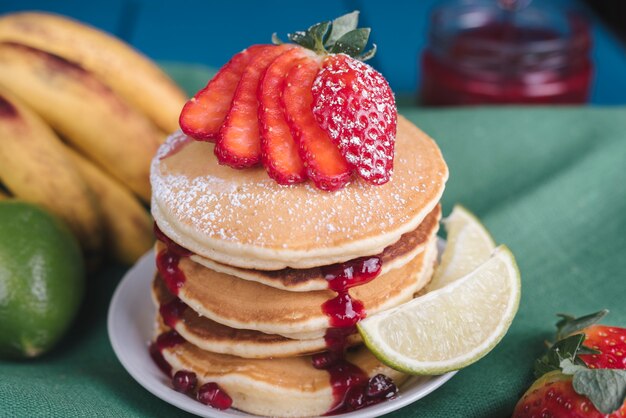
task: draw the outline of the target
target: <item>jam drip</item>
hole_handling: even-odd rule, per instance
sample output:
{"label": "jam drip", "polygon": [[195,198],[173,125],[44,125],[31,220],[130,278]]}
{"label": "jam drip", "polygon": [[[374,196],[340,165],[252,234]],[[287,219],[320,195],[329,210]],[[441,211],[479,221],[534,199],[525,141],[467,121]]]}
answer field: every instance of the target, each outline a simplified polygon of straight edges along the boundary
{"label": "jam drip", "polygon": [[173,241],[163,233],[155,222],[154,227],[154,233],[157,239],[165,244],[166,248],[159,252],[156,260],[157,268],[169,291],[174,295],[178,295],[179,290],[183,285],[185,281],[184,273],[180,269],[178,265],[182,257],[188,257],[194,253],[182,247]]}
{"label": "jam drip", "polygon": [[160,315],[164,323],[171,328],[175,328],[176,324],[180,319],[187,307],[179,298],[175,298],[170,301],[159,306],[159,311]]}
{"label": "jam drip", "polygon": [[156,340],[156,341],[151,344],[149,350],[151,356],[153,360],[157,365],[166,375],[171,376],[172,374],[172,367],[165,359],[163,355],[163,349],[174,347],[177,345],[182,344],[186,341],[175,331],[169,331],[159,335]]}
{"label": "jam drip", "polygon": [[357,322],[365,318],[366,314],[363,303],[350,295],[348,291],[350,288],[368,283],[379,275],[382,268],[382,261],[378,256],[360,258],[322,268],[322,273],[327,281],[329,289],[334,290],[338,295],[334,298],[329,300],[322,305],[322,310],[329,318],[329,322],[332,327],[327,330],[325,337],[327,351],[312,356],[312,364],[315,368],[329,371],[334,400],[331,408],[325,415],[333,415],[348,412],[372,405],[394,396],[397,392],[397,388],[390,378],[383,375],[377,375],[370,379],[364,371],[346,359],[345,353],[349,336],[357,332],[356,327]]}
{"label": "jam drip", "polygon": [[[232,404],[232,400],[228,394],[214,382],[209,382],[203,385],[196,390],[197,380],[195,373],[187,371],[179,371],[172,377],[172,373],[172,366],[164,359],[163,350],[186,342],[174,329],[159,335],[154,343],[150,345],[149,351],[153,360],[162,371],[172,378],[172,385],[175,390],[191,395],[195,392],[195,396],[198,401],[204,404],[220,410],[228,409]],[[154,228],[154,233],[157,239],[166,245],[166,248],[159,252],[156,261],[158,271],[172,295],[176,295],[185,282],[184,274],[178,265],[182,257],[190,257],[193,253],[179,245],[166,236],[155,223]],[[161,305],[158,310],[164,323],[173,329],[188,307],[177,296],[170,301]]]}

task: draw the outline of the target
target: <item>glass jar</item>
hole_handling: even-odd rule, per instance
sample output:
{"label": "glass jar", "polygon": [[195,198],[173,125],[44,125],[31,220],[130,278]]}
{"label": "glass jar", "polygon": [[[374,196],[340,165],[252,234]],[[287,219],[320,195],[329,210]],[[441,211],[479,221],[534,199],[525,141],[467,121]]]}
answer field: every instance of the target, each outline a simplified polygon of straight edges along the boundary
{"label": "glass jar", "polygon": [[578,104],[587,102],[592,75],[592,63],[590,59],[591,40],[589,26],[586,20],[579,14],[562,10],[543,3],[535,2],[519,10],[512,10],[501,7],[497,1],[476,0],[472,1],[458,0],[446,3],[432,13],[428,46],[422,56],[422,72],[421,95],[422,103],[426,105],[465,105],[514,103],[519,104]]}

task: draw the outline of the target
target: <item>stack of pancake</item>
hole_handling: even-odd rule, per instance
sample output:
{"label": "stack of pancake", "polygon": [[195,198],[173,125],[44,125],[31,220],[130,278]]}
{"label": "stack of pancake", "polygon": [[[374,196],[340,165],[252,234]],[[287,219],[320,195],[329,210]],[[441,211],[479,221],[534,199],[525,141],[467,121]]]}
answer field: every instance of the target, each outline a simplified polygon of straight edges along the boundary
{"label": "stack of pancake", "polygon": [[[159,309],[153,357],[167,373],[183,370],[196,373],[199,383],[216,382],[232,399],[234,408],[259,415],[282,416],[311,416],[339,410],[349,388],[337,382],[338,371],[315,363],[315,357],[339,340],[349,348],[340,370],[357,366],[368,378],[382,373],[399,385],[406,376],[381,364],[362,344],[353,324],[364,316],[390,309],[411,299],[429,282],[437,256],[436,237],[441,212],[439,203],[448,175],[447,167],[435,143],[407,120],[399,116],[393,179],[385,185],[375,186],[356,180],[337,192],[325,192],[306,183],[281,187],[261,169],[236,170],[217,164],[211,143],[195,141],[178,132],[167,140],[153,161],[151,179],[153,189],[152,210],[158,231],[156,249],[158,271],[152,286],[153,298]],[[339,274],[343,287],[333,283]],[[366,279],[356,284],[359,275]]]}

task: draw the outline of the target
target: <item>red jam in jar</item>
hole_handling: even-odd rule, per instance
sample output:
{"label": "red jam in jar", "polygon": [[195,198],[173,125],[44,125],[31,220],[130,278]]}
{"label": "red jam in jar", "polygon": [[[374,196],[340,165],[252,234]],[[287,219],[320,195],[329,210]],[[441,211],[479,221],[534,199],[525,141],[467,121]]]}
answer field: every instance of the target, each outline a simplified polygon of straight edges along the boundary
{"label": "red jam in jar", "polygon": [[452,1],[433,11],[428,45],[422,56],[421,102],[425,105],[437,106],[454,105],[500,104],[580,104],[587,102],[592,76],[592,65],[590,57],[591,42],[589,26],[579,14],[562,10],[541,2],[532,2],[517,10],[501,6],[503,1]]}

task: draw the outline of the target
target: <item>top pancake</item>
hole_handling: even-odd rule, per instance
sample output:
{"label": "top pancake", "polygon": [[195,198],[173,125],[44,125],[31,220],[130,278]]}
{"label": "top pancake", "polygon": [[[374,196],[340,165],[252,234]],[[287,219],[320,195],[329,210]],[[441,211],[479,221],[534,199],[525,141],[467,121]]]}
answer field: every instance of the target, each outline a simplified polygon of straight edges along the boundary
{"label": "top pancake", "polygon": [[403,117],[399,116],[393,177],[389,182],[381,186],[373,186],[357,178],[338,192],[328,192],[317,189],[308,182],[290,186],[281,186],[269,177],[262,167],[240,171],[219,164],[213,154],[213,144],[194,141],[180,133],[173,134],[160,149],[152,164],[151,181],[153,190],[152,213],[159,227],[169,238],[200,256],[233,266],[265,270],[276,270],[288,267],[302,269],[346,261],[361,256],[378,254],[399,239],[401,235],[415,229],[438,202],[443,192],[448,175],[447,167],[435,142]]}

